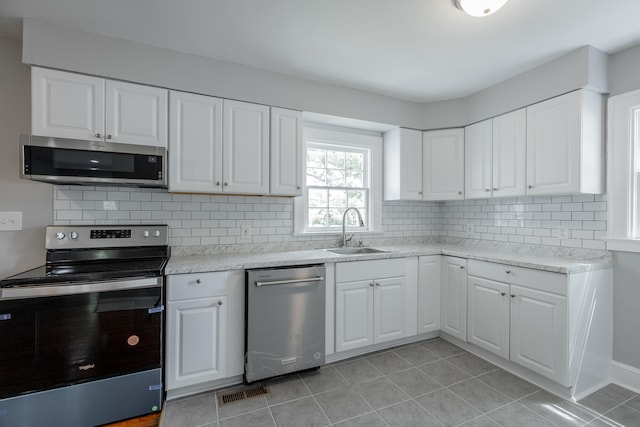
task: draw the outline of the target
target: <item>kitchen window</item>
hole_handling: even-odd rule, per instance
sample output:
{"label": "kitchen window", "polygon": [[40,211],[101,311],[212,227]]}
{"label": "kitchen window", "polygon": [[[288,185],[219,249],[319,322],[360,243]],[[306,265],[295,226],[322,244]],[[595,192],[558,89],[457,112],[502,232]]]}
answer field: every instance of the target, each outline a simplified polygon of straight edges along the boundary
{"label": "kitchen window", "polygon": [[295,233],[332,233],[341,232],[343,215],[346,209],[354,206],[361,212],[365,226],[360,228],[356,213],[351,210],[346,216],[346,228],[352,232],[365,232],[380,231],[381,219],[381,194],[382,180],[381,155],[382,139],[381,134],[365,131],[319,128],[307,126],[304,131],[305,173],[303,196],[295,200]]}
{"label": "kitchen window", "polygon": [[638,90],[609,98],[608,105],[609,120],[608,127],[608,208],[609,235],[607,239],[607,249],[636,252],[640,252],[640,90]]}

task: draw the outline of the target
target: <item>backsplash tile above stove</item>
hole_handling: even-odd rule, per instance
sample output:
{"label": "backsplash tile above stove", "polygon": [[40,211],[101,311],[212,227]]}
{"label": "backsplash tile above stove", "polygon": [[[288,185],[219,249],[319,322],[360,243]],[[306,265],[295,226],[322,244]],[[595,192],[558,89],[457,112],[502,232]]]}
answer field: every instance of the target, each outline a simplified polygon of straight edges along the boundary
{"label": "backsplash tile above stove", "polygon": [[[54,192],[54,224],[125,224],[158,223],[168,224],[170,229],[170,245],[175,246],[229,245],[322,241],[331,246],[337,242],[337,235],[307,236],[293,235],[293,198],[278,197],[174,194],[161,189],[153,189],[122,187],[88,187],[57,185]],[[362,235],[364,242],[369,237],[389,239],[438,236],[470,238],[483,240],[592,249],[604,249],[605,245],[602,239],[606,231],[606,197],[601,195],[568,195],[562,196],[505,198],[439,202],[403,201],[383,202],[382,235]],[[251,227],[251,237],[242,239],[240,233],[242,225]],[[565,227],[569,238],[559,239],[558,227]]]}

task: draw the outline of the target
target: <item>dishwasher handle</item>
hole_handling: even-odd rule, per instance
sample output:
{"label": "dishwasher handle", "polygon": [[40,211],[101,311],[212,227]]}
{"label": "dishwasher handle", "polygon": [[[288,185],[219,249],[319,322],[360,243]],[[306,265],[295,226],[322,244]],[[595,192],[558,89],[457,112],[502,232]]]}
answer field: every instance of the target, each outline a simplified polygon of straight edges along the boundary
{"label": "dishwasher handle", "polygon": [[299,283],[316,282],[324,280],[324,277],[320,276],[315,277],[298,279],[279,280],[271,281],[256,281],[255,283],[257,287],[266,286],[279,285]]}

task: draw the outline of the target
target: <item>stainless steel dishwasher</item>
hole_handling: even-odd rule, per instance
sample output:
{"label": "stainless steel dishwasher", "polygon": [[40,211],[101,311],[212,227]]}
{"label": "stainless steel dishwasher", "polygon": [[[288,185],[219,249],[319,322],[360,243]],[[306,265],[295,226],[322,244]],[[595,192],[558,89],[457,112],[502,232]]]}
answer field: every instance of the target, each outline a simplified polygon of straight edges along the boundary
{"label": "stainless steel dishwasher", "polygon": [[246,275],[246,325],[245,382],[250,383],[258,380],[321,366],[325,360],[325,269],[323,265],[247,270]]}

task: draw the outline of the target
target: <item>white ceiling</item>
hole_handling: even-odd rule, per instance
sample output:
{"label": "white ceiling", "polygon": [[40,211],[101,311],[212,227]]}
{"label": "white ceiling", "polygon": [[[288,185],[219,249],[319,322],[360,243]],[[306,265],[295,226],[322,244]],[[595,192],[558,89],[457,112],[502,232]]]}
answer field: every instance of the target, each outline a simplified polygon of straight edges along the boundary
{"label": "white ceiling", "polygon": [[454,0],[51,0],[1,0],[0,5],[0,36],[21,39],[21,17],[29,17],[72,28],[232,62],[258,68],[368,91],[413,101],[426,102],[467,96],[585,45],[590,45],[609,53],[614,53],[640,42],[640,0],[511,0],[495,14],[482,18],[469,17],[455,7]]}

